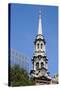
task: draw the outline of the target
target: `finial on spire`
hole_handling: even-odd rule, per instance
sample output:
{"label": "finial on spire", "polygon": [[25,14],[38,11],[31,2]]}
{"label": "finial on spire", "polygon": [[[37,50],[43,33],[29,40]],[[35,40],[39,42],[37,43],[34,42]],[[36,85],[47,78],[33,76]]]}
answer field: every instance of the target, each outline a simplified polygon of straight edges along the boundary
{"label": "finial on spire", "polygon": [[39,17],[38,28],[38,34],[41,34],[42,36],[42,27],[41,16],[41,9],[39,12]]}

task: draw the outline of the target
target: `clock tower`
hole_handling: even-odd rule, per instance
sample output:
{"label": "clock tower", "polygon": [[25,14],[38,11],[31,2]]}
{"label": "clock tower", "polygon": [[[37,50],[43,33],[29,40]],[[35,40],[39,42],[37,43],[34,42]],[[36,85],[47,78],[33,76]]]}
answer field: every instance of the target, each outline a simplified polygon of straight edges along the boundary
{"label": "clock tower", "polygon": [[46,54],[46,49],[45,48],[46,42],[42,33],[42,24],[41,15],[39,15],[38,24],[38,33],[36,37],[34,43],[34,48],[35,46],[34,51],[34,52],[32,60],[33,68],[30,73],[31,73],[31,78],[34,80],[35,84],[50,84],[51,80],[51,78],[48,71],[48,60]]}

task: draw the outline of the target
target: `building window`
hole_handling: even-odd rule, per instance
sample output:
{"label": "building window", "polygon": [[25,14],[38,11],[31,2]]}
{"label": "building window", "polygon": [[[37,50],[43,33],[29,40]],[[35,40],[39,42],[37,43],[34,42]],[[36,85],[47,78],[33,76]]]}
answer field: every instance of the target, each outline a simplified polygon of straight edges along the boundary
{"label": "building window", "polygon": [[43,46],[43,45],[41,42],[41,50]]}
{"label": "building window", "polygon": [[44,63],[42,61],[41,63],[41,68],[45,67],[44,66]]}
{"label": "building window", "polygon": [[38,42],[37,47],[39,50],[39,44]]}
{"label": "building window", "polygon": [[39,68],[39,63],[37,61],[36,66],[36,70],[40,69]]}

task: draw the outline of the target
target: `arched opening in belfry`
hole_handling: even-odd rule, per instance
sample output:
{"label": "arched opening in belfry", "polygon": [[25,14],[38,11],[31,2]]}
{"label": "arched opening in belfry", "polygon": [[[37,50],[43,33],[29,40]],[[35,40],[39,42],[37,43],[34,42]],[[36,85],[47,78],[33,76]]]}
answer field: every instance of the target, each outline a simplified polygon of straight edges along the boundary
{"label": "arched opening in belfry", "polygon": [[39,50],[39,44],[38,42],[37,47]]}
{"label": "arched opening in belfry", "polygon": [[41,42],[41,50],[43,48],[43,44]]}
{"label": "arched opening in belfry", "polygon": [[40,69],[39,68],[39,62],[37,62],[36,65],[36,70]]}
{"label": "arched opening in belfry", "polygon": [[42,61],[41,63],[41,68],[45,67],[44,66],[44,63]]}

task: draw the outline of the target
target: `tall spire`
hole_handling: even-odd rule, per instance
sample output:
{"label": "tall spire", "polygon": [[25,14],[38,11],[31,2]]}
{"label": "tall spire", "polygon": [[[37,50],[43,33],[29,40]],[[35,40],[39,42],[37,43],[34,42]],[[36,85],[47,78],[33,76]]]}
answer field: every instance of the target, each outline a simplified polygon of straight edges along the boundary
{"label": "tall spire", "polygon": [[38,35],[41,34],[42,36],[42,26],[41,17],[41,13],[39,13],[39,17],[38,28]]}

